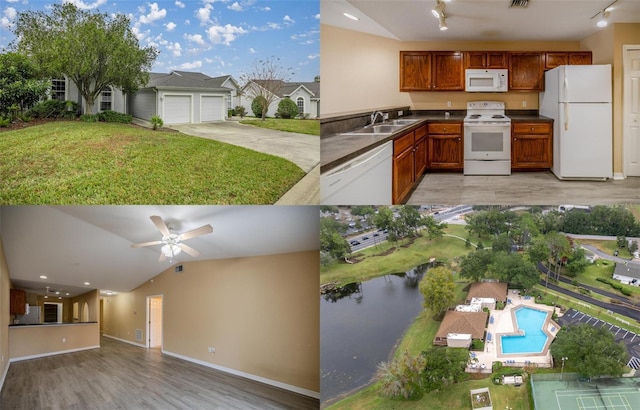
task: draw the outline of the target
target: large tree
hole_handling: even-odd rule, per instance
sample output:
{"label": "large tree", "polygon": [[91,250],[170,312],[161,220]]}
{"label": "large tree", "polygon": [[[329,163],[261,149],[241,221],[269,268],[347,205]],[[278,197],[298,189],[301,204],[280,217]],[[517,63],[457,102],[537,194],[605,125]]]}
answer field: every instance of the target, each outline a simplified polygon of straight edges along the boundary
{"label": "large tree", "polygon": [[624,366],[627,361],[626,349],[622,343],[616,343],[613,335],[607,328],[595,327],[586,324],[570,325],[560,331],[549,349],[555,361],[559,362],[565,356],[571,363],[576,372],[585,377],[606,376],[622,376]]}
{"label": "large tree", "polygon": [[460,264],[460,271],[459,273],[461,278],[466,278],[477,282],[484,278],[493,259],[493,255],[491,251],[482,249],[478,249],[462,257]]}
{"label": "large tree", "polygon": [[30,59],[23,55],[12,52],[0,54],[0,114],[13,113],[26,110],[32,106],[42,98],[45,97],[51,85],[49,81],[44,79],[38,67],[36,67]]}
{"label": "large tree", "polygon": [[271,57],[261,60],[257,60],[252,63],[247,71],[240,75],[240,80],[245,83],[243,92],[255,100],[257,99],[262,108],[261,113],[261,120],[265,120],[268,110],[272,103],[278,98],[278,94],[284,83],[289,81],[293,75],[292,69],[281,65],[279,57]]}
{"label": "large tree", "polygon": [[437,267],[427,271],[420,283],[419,287],[424,299],[424,306],[439,315],[443,313],[454,303],[456,295],[455,285],[451,271],[444,267]]}
{"label": "large tree", "polygon": [[93,105],[103,89],[109,86],[121,88],[125,93],[132,93],[149,81],[148,73],[158,53],[154,47],[141,48],[137,38],[131,28],[129,18],[123,14],[109,15],[80,9],[71,3],[53,4],[47,11],[23,11],[18,14],[14,31],[17,38],[16,49],[28,56],[50,77],[65,75],[76,84],[87,105],[87,112],[91,113]]}
{"label": "large tree", "polygon": [[531,289],[539,280],[539,275],[538,271],[534,265],[519,254],[515,253],[508,254],[505,252],[498,252],[493,255],[493,260],[489,268],[492,276],[503,281],[522,286],[525,289]]}
{"label": "large tree", "polygon": [[341,234],[346,230],[346,226],[329,217],[321,218],[320,225],[320,244],[322,252],[329,255],[333,259],[346,259],[350,254],[351,248],[348,242]]}
{"label": "large tree", "polygon": [[443,347],[434,347],[422,353],[426,360],[426,366],[423,375],[423,381],[422,385],[425,392],[437,390],[447,385],[454,384],[468,379],[469,375],[465,371],[466,366],[469,359],[469,354],[467,349]]}

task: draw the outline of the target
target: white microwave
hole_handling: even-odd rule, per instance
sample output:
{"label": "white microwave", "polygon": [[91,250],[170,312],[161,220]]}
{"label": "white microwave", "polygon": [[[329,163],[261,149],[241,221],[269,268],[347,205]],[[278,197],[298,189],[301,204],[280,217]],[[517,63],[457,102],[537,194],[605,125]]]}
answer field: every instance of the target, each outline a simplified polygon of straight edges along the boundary
{"label": "white microwave", "polygon": [[465,69],[465,92],[508,92],[508,69]]}

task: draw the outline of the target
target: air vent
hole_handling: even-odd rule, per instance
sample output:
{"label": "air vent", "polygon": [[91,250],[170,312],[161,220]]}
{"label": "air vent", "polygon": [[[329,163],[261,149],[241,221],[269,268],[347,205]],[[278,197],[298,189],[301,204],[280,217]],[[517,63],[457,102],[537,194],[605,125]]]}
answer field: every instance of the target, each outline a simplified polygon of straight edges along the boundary
{"label": "air vent", "polygon": [[511,0],[511,3],[509,7],[512,8],[516,7],[519,8],[526,8],[528,4],[528,0]]}
{"label": "air vent", "polygon": [[138,341],[142,341],[143,339],[143,333],[142,329],[135,329],[135,340]]}
{"label": "air vent", "polygon": [[179,265],[175,266],[175,272],[182,272],[183,270],[183,265]]}

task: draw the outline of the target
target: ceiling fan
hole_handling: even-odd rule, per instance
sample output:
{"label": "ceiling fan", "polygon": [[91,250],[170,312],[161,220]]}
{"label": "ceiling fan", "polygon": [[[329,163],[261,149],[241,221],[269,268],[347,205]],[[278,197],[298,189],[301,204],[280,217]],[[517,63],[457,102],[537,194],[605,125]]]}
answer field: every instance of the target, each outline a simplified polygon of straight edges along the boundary
{"label": "ceiling fan", "polygon": [[161,240],[135,244],[130,245],[133,248],[137,248],[156,245],[163,245],[161,248],[161,254],[159,258],[159,262],[164,262],[168,257],[170,261],[183,251],[193,257],[199,256],[200,252],[193,248],[183,243],[185,240],[213,232],[212,226],[208,224],[192,230],[179,234],[173,233],[169,226],[163,220],[160,216],[151,216],[150,218],[162,234],[163,236]]}

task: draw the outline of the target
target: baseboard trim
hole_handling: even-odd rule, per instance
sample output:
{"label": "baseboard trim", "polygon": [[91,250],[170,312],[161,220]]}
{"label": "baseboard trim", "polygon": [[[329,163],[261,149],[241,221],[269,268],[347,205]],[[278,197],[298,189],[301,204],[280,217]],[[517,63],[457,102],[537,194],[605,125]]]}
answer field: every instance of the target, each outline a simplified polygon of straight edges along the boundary
{"label": "baseboard trim", "polygon": [[255,381],[276,387],[313,398],[320,399],[320,393],[292,385],[269,379],[259,376],[228,368],[183,355],[163,350],[162,353],[183,360],[218,370],[227,373]]}
{"label": "baseboard trim", "polygon": [[5,368],[2,373],[2,375],[0,378],[0,391],[2,391],[2,390],[6,376],[8,372],[10,364],[10,362],[9,360],[6,364]]}
{"label": "baseboard trim", "polygon": [[616,180],[622,180],[626,179],[625,175],[622,173],[614,173],[613,175],[613,179]]}
{"label": "baseboard trim", "polygon": [[122,342],[126,343],[139,347],[146,348],[146,345],[134,342],[124,339],[123,339],[113,336],[106,334],[101,335],[103,336],[112,339]]}
{"label": "baseboard trim", "polygon": [[90,346],[81,348],[65,350],[61,351],[50,352],[41,354],[11,358],[9,361],[10,363],[27,360],[45,357],[76,352],[87,350],[96,349],[100,348],[100,344],[96,346]]}

